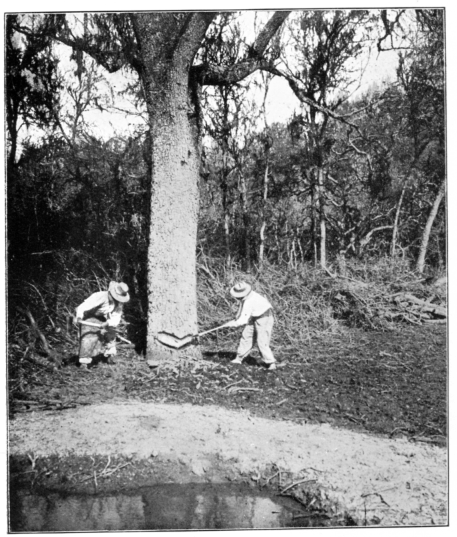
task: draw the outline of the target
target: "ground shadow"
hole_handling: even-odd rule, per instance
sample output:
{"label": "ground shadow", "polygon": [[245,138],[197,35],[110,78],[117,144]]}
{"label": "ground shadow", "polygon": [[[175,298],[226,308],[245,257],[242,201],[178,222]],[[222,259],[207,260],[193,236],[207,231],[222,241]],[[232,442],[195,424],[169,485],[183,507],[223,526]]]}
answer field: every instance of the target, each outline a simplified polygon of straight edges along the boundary
{"label": "ground shadow", "polygon": [[[91,368],[99,365],[100,364],[115,364],[116,360],[109,356],[107,357],[100,353],[99,355],[92,357],[92,363],[88,365],[90,369]],[[80,367],[79,360],[79,356],[76,354],[70,356],[64,361],[63,366],[71,366]]]}
{"label": "ground shadow", "polygon": [[[228,364],[236,357],[236,353],[227,351],[204,351],[203,356],[205,360],[211,361],[219,363]],[[254,357],[250,355],[243,361],[243,364],[256,367],[262,367],[261,362]]]}

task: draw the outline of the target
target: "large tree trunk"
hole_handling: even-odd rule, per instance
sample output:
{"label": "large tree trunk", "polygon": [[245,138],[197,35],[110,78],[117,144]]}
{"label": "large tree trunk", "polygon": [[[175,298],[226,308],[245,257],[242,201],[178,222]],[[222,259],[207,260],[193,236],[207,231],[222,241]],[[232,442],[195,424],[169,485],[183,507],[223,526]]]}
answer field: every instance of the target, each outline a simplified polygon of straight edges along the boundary
{"label": "large tree trunk", "polygon": [[425,259],[429,240],[432,227],[439,208],[440,204],[445,192],[446,179],[443,179],[442,183],[437,194],[428,218],[423,232],[419,253],[416,265],[416,269],[418,273],[422,274],[425,266]]}
{"label": "large tree trunk", "polygon": [[149,13],[134,15],[135,30],[141,47],[144,67],[143,80],[149,116],[152,142],[152,165],[149,244],[148,249],[148,297],[147,358],[160,361],[181,355],[198,355],[197,346],[181,351],[167,349],[157,341],[157,335],[162,331],[180,338],[197,332],[196,259],[195,252],[199,198],[199,135],[195,123],[196,106],[189,92],[189,69],[209,22],[192,14]]}
{"label": "large tree trunk", "polygon": [[165,348],[158,343],[157,336],[162,332],[181,337],[197,332],[196,262],[195,255],[199,198],[198,191],[200,160],[200,123],[199,84],[235,83],[259,68],[259,59],[288,14],[285,10],[273,15],[258,36],[247,58],[230,69],[217,66],[208,71],[203,65],[191,70],[192,63],[208,27],[216,15],[216,12],[159,12],[132,14],[131,18],[138,43],[140,58],[134,64],[140,75],[144,90],[149,118],[152,143],[150,223],[148,254],[148,307],[147,356],[160,361],[183,354],[200,356],[195,347],[181,351]]}

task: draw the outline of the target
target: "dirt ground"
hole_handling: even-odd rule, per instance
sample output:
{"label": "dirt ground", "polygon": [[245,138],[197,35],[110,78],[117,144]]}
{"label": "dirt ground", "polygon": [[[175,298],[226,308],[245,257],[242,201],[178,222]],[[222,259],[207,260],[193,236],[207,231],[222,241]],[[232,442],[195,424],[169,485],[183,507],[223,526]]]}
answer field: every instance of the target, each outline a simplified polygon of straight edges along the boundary
{"label": "dirt ground", "polygon": [[275,372],[266,371],[253,359],[239,367],[230,366],[231,349],[218,348],[216,339],[207,340],[203,361],[153,370],[132,350],[123,350],[114,366],[101,363],[85,374],[69,359],[66,366],[52,372],[44,366],[34,375],[33,382],[25,383],[10,399],[9,448],[12,480],[21,473],[23,479],[60,489],[90,484],[94,470],[106,487],[137,484],[139,474],[143,480],[220,482],[242,480],[274,487],[294,494],[300,502],[319,499],[321,508],[359,524],[400,525],[447,525],[448,516],[446,330],[442,327],[419,327],[389,333],[353,331],[342,338],[308,346],[301,355],[278,355],[281,367]]}

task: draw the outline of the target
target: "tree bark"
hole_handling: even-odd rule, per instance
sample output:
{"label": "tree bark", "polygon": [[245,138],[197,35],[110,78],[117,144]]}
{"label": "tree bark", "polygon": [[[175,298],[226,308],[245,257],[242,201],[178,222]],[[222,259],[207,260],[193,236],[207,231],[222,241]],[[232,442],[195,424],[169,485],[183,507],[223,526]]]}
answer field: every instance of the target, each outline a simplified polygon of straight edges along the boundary
{"label": "tree bark", "polygon": [[395,257],[396,251],[396,243],[398,234],[398,230],[399,218],[401,210],[403,200],[407,185],[406,182],[402,189],[401,194],[397,206],[395,215],[392,235],[391,248],[391,257]]}
{"label": "tree bark", "polygon": [[315,178],[314,173],[311,173],[310,197],[310,201],[311,233],[312,248],[312,252],[314,263],[314,267],[316,268],[318,264],[317,247],[316,214],[317,200],[315,182]]}
{"label": "tree bark", "polygon": [[264,175],[264,187],[262,209],[261,211],[262,215],[262,221],[260,229],[260,235],[259,258],[259,266],[262,266],[264,257],[265,239],[266,217],[266,207],[268,195],[268,186],[269,176],[268,178],[269,167],[268,156]]}
{"label": "tree bark", "polygon": [[422,274],[424,270],[425,266],[425,260],[427,249],[432,227],[440,205],[442,199],[445,193],[446,179],[444,178],[442,183],[437,194],[430,212],[423,232],[421,244],[417,261],[416,265],[416,269],[418,273]]}
{"label": "tree bark", "polygon": [[323,172],[322,168],[318,168],[318,191],[319,213],[320,237],[320,264],[321,268],[326,268],[326,225],[325,204],[324,195],[323,176]]}
{"label": "tree bark", "polygon": [[242,171],[239,171],[240,187],[240,196],[241,206],[243,225],[243,238],[244,260],[244,269],[249,272],[251,268],[252,258],[251,254],[250,237],[250,217],[248,205],[248,197],[246,180]]}
{"label": "tree bark", "polygon": [[196,260],[195,251],[199,202],[199,134],[195,124],[195,105],[189,92],[189,69],[210,21],[196,14],[182,14],[176,19],[173,13],[133,14],[133,22],[142,53],[144,67],[142,80],[145,90],[152,142],[152,167],[148,256],[148,299],[147,358],[161,361],[184,354],[196,353],[196,346],[190,351],[167,349],[157,341],[157,335],[163,331],[180,338],[197,333],[196,286]]}

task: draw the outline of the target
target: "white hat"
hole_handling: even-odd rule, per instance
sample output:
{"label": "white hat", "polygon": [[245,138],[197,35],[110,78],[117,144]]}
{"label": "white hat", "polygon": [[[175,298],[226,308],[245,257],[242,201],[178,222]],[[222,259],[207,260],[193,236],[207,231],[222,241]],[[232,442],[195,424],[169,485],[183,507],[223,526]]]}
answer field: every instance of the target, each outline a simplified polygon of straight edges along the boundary
{"label": "white hat", "polygon": [[129,290],[128,285],[122,282],[118,283],[113,281],[110,282],[108,291],[116,301],[124,303],[129,301],[130,297],[128,292]]}
{"label": "white hat", "polygon": [[231,288],[230,293],[233,297],[238,298],[243,298],[247,296],[251,291],[253,287],[249,284],[245,282],[240,282],[235,285],[235,286]]}

